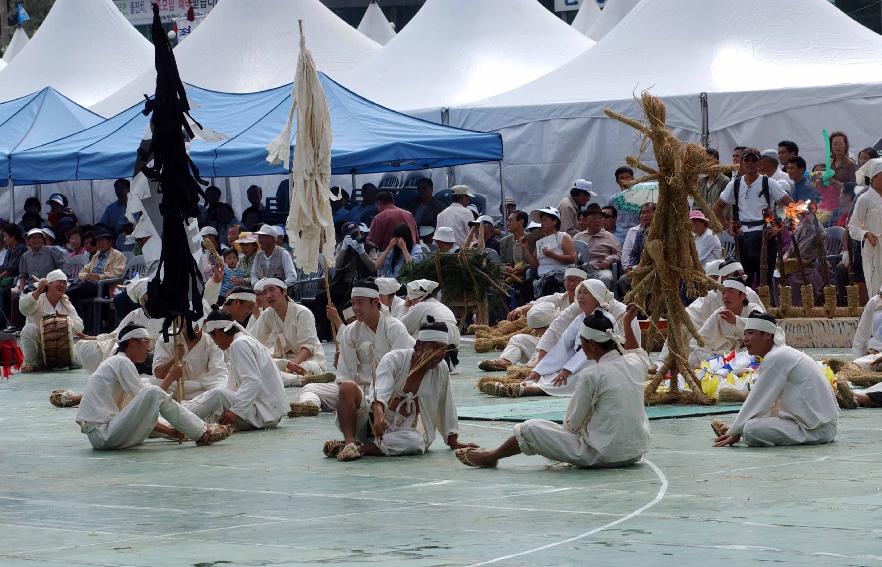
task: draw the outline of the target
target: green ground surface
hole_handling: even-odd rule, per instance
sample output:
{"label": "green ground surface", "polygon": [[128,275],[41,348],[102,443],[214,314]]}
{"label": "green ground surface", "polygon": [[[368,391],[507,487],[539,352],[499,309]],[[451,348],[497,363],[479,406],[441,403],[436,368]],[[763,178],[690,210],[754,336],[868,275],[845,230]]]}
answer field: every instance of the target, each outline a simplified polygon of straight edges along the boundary
{"label": "green ground surface", "polygon": [[[231,565],[471,565],[492,562],[508,566],[531,565],[806,565],[841,566],[882,564],[882,409],[844,412],[836,442],[826,446],[774,449],[712,448],[708,417],[652,421],[653,446],[646,463],[620,470],[585,470],[551,467],[542,458],[517,456],[494,470],[465,469],[440,442],[425,456],[340,463],[322,457],[322,441],[336,437],[333,415],[287,420],[277,431],[241,433],[216,446],[202,448],[155,440],[128,451],[95,453],[73,422],[75,410],[54,409],[46,401],[53,387],[81,388],[87,377],[81,372],[14,376],[0,385],[0,565],[226,566]],[[460,406],[512,403],[483,397],[473,389],[476,356],[463,351],[463,374],[453,377]],[[510,434],[511,423],[462,420],[462,437],[492,447]]]}

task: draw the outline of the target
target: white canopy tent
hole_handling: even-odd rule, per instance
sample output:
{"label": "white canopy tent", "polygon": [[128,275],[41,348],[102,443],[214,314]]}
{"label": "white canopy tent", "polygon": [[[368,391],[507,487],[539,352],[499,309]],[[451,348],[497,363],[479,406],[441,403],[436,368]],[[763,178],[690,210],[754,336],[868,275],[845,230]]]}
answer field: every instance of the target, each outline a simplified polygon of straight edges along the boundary
{"label": "white canopy tent", "polygon": [[0,60],[0,71],[2,71],[7,65],[7,63],[1,59]]}
{"label": "white canopy tent", "polygon": [[[564,66],[525,86],[467,107],[450,110],[451,125],[502,133],[505,145],[504,177],[507,194],[514,194],[523,209],[555,200],[544,195],[551,191],[556,198],[579,177],[593,180],[595,188],[607,196],[616,191],[612,172],[637,150],[639,139],[631,128],[605,117],[604,106],[641,118],[635,99],[646,88],[666,101],[668,123],[681,138],[698,142],[705,132],[709,143],[726,156],[735,145],[750,144],[761,148],[776,147],[781,139],[795,140],[808,160],[823,162],[822,129],[846,131],[855,149],[876,143],[882,131],[882,37],[858,24],[826,0],[743,0],[735,4],[726,0],[677,0],[675,8],[665,1],[642,2],[596,46]],[[495,183],[498,173],[470,166],[458,170],[462,181],[478,186]]]}
{"label": "white canopy tent", "polygon": [[[596,41],[599,41],[609,33],[641,0],[606,0],[604,7],[600,15],[593,23],[586,33],[590,37]],[[682,7],[678,4],[665,4],[673,11],[679,11]],[[643,39],[650,43],[655,40],[655,36],[649,36]]]}
{"label": "white canopy tent", "polygon": [[56,0],[47,17],[25,49],[19,52],[0,75],[0,101],[12,100],[50,86],[82,106],[88,107],[115,91],[132,79],[152,61],[153,46],[132,27],[110,0]]}
{"label": "white canopy tent", "polygon": [[[367,38],[338,17],[318,0],[226,0],[219,3],[189,37],[175,48],[175,55],[183,82],[204,88],[224,92],[257,92],[292,82],[299,51],[298,20],[303,20],[305,32],[310,39],[310,47],[319,70],[335,78],[380,50],[379,44]],[[111,116],[142,100],[145,93],[152,93],[155,88],[155,69],[149,65],[141,67],[138,77],[90,109],[103,116]]]}
{"label": "white canopy tent", "polygon": [[395,29],[385,16],[376,0],[372,0],[367,9],[357,29],[367,37],[375,41],[381,45],[386,45],[396,34]]}
{"label": "white canopy tent", "polygon": [[407,26],[375,56],[339,78],[344,85],[372,101],[397,110],[408,111],[430,109],[435,111],[432,119],[439,121],[438,109],[472,102],[522,85],[560,66],[592,46],[593,42],[560,20],[535,0],[507,0],[502,7],[497,0],[428,0]]}
{"label": "white canopy tent", "polygon": [[[582,0],[577,14],[571,25],[576,30],[594,40],[589,34],[589,30],[598,20],[601,16],[601,11],[596,0]],[[615,0],[607,0],[608,2]]]}
{"label": "white canopy tent", "polygon": [[16,55],[22,51],[29,41],[29,37],[23,28],[19,27],[15,31],[11,40],[4,53],[2,60],[7,64],[11,62]]}

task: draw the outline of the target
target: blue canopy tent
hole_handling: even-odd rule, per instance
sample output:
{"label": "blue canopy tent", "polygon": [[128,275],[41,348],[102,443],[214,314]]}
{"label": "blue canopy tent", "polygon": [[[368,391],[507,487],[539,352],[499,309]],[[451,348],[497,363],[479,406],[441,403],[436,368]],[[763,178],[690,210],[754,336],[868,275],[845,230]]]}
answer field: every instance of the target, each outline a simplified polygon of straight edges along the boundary
{"label": "blue canopy tent", "polygon": [[[48,87],[29,95],[0,104],[0,186],[8,185],[10,177],[10,154],[18,149],[38,146],[82,130],[103,121],[103,118],[80,106],[51,88]],[[25,176],[18,184],[30,184],[34,180]]]}
{"label": "blue canopy tent", "polygon": [[[321,80],[329,104],[333,131],[332,172],[336,174],[353,174],[425,169],[502,160],[502,142],[499,134],[475,132],[431,123],[384,108],[351,92],[323,74]],[[262,92],[242,94],[220,93],[191,86],[186,88],[193,108],[192,116],[204,126],[223,134],[225,138],[214,143],[195,139],[191,145],[191,156],[204,177],[234,177],[287,173],[282,166],[266,162],[266,146],[279,132],[287,119],[290,106],[291,86],[287,85]],[[11,156],[12,179],[27,179],[44,183],[75,180],[111,179],[131,176],[136,157],[135,153],[149,121],[141,112],[143,105],[139,104],[103,122],[52,142],[19,147]]]}

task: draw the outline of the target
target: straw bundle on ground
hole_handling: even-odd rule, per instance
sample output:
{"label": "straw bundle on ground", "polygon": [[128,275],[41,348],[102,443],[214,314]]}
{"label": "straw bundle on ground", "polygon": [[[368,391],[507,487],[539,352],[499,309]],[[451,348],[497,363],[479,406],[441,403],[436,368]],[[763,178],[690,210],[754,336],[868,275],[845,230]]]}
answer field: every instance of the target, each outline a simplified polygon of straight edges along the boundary
{"label": "straw bundle on ground", "polygon": [[845,380],[859,388],[866,388],[874,385],[882,381],[882,372],[866,370],[854,363],[835,359],[830,359],[828,364],[835,374],[837,380]]}

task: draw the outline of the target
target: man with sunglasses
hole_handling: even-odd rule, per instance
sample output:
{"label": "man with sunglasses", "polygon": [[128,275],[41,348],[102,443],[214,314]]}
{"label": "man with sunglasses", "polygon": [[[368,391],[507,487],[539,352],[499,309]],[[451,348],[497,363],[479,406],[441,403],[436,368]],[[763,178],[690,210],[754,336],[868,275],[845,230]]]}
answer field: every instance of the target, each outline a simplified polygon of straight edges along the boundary
{"label": "man with sunglasses", "polygon": [[[748,277],[747,284],[753,288],[760,282],[761,256],[763,233],[766,223],[763,212],[767,209],[775,210],[779,206],[785,206],[793,201],[777,182],[759,174],[758,166],[761,155],[759,150],[753,147],[744,149],[741,155],[741,174],[728,183],[714,206],[714,212],[720,221],[737,240],[741,255],[740,260]],[[778,241],[776,229],[770,228],[766,239],[767,261],[767,283],[771,285],[777,252]],[[723,214],[727,205],[732,205],[732,220],[728,222]]]}

